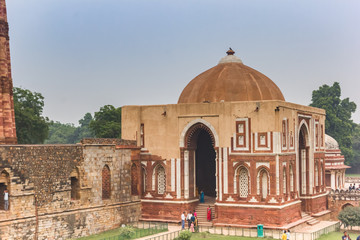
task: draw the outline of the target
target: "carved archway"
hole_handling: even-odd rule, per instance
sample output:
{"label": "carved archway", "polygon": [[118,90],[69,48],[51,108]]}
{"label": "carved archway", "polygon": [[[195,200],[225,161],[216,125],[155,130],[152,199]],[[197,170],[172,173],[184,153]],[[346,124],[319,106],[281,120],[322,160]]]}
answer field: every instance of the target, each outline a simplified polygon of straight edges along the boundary
{"label": "carved archway", "polygon": [[298,151],[299,161],[299,168],[300,174],[299,178],[300,188],[300,195],[305,195],[309,194],[310,177],[309,176],[309,131],[306,122],[302,122],[299,132],[299,147]]}
{"label": "carved archway", "polygon": [[216,147],[218,143],[217,135],[214,128],[207,122],[201,119],[192,121],[193,125],[187,125],[182,133],[183,139],[180,145],[183,144],[182,153],[182,158],[184,162],[184,194],[185,198],[189,198],[196,197],[198,192],[204,191],[205,195],[215,197],[216,195],[216,186],[217,182],[216,177]]}
{"label": "carved archway", "polygon": [[200,133],[203,131],[204,131],[210,136],[212,145],[215,149],[215,139],[212,131],[211,131],[209,127],[202,123],[197,123],[191,127],[187,132],[185,136],[185,143],[187,148],[195,148],[197,147],[197,143],[196,142]]}

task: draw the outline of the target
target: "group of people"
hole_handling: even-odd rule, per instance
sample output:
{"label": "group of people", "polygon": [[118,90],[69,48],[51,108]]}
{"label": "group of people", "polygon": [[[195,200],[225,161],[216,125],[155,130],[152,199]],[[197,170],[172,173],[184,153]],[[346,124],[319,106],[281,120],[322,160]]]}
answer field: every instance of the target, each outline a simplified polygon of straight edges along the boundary
{"label": "group of people", "polygon": [[285,230],[284,229],[283,234],[281,238],[281,240],[290,240],[290,230]]}
{"label": "group of people", "polygon": [[[345,231],[344,230],[344,235],[342,236],[342,240],[351,240],[350,235]],[[360,234],[356,239],[356,240],[360,240]]]}
{"label": "group of people", "polygon": [[355,184],[356,183],[352,184],[354,185],[350,184],[349,189],[349,191],[354,190],[360,190],[360,185],[360,183],[358,188],[357,189]]}
{"label": "group of people", "polygon": [[193,213],[191,210],[186,216],[185,210],[182,214],[181,217],[182,230],[185,230],[185,221],[187,221],[188,225],[188,230],[190,230],[192,232],[197,232],[199,231],[198,224],[198,219],[196,211],[194,209]]}

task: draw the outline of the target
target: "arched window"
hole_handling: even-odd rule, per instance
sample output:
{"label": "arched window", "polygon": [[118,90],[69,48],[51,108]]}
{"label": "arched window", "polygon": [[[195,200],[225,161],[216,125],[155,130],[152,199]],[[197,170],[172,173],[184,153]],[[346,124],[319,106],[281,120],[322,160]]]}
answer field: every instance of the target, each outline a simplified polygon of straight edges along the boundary
{"label": "arched window", "polygon": [[5,206],[4,193],[6,189],[9,193],[10,192],[10,188],[9,190],[10,184],[10,177],[8,172],[4,170],[3,170],[0,175],[0,210],[5,210]]}
{"label": "arched window", "polygon": [[111,176],[109,167],[106,165],[105,165],[102,170],[102,199],[110,199],[111,193]]}
{"label": "arched window", "polygon": [[257,180],[258,182],[258,193],[261,197],[261,200],[264,201],[265,201],[269,193],[269,177],[268,173],[265,169],[261,169],[258,174]]}
{"label": "arched window", "polygon": [[138,188],[138,182],[139,182],[138,180],[137,167],[135,163],[133,165],[132,163],[131,170],[131,194],[134,195],[138,195],[138,191],[137,186]]}
{"label": "arched window", "polygon": [[164,194],[166,190],[166,179],[165,170],[163,166],[159,165],[157,168],[157,190],[158,194]]}
{"label": "arched window", "polygon": [[249,178],[248,171],[245,167],[241,167],[239,170],[239,194],[241,198],[246,198],[248,196],[249,190]]}
{"label": "arched window", "polygon": [[287,194],[287,184],[286,173],[286,169],[284,166],[283,171],[283,194]]}
{"label": "arched window", "polygon": [[293,192],[294,190],[294,179],[293,168],[291,164],[289,168],[290,170],[289,169],[290,175],[290,191]]}
{"label": "arched window", "polygon": [[79,172],[77,168],[74,168],[70,175],[71,185],[71,198],[72,200],[76,200],[80,199],[80,187],[79,176]]}

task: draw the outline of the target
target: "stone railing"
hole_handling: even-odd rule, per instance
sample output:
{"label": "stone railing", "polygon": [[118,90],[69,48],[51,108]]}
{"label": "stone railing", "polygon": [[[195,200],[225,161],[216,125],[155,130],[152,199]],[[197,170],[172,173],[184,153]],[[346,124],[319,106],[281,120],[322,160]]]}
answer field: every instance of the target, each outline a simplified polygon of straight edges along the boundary
{"label": "stone railing", "polygon": [[329,194],[328,197],[333,199],[336,200],[360,200],[360,190],[350,190],[352,191],[346,190],[334,190],[332,189]]}
{"label": "stone railing", "polygon": [[352,183],[352,184],[356,183],[360,183],[360,177],[345,177],[345,182],[348,183]]}

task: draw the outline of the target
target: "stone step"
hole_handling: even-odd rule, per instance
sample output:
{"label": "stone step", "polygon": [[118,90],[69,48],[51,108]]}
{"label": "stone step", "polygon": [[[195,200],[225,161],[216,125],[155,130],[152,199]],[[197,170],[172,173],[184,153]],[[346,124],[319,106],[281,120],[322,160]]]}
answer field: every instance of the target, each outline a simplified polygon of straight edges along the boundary
{"label": "stone step", "polygon": [[314,218],[310,219],[312,220],[307,221],[307,225],[308,224],[312,226],[316,224],[320,223],[320,221]]}
{"label": "stone step", "polygon": [[213,225],[212,222],[213,221],[207,221],[207,210],[208,206],[210,206],[212,211],[212,219],[214,219],[215,215],[215,207],[214,205],[215,201],[214,199],[205,197],[205,203],[199,203],[195,209],[197,213],[198,221],[200,226],[207,226],[211,227]]}

